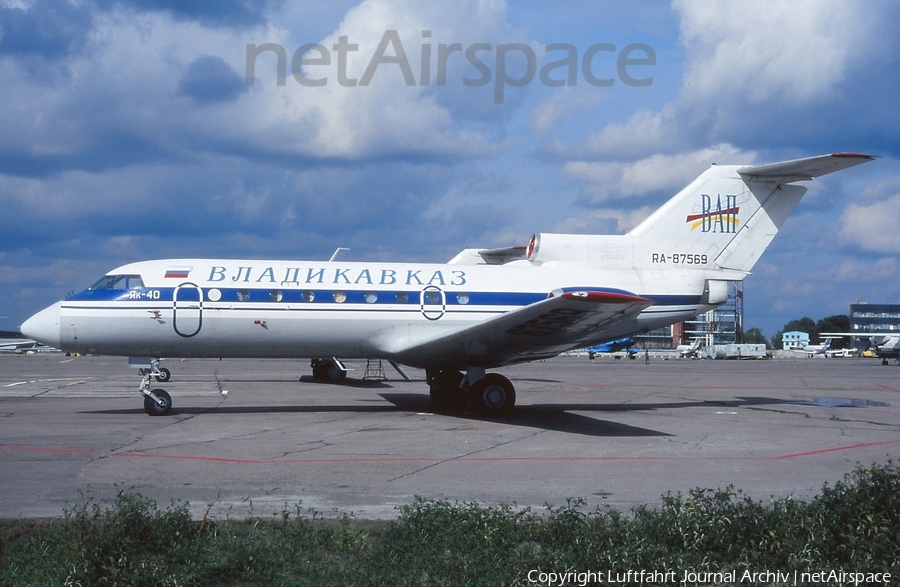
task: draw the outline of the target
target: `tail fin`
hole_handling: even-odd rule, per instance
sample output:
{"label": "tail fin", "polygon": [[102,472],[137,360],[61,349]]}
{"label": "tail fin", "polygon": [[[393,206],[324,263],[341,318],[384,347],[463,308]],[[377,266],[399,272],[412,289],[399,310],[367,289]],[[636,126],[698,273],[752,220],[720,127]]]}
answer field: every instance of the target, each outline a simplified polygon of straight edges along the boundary
{"label": "tail fin", "polygon": [[873,156],[851,153],[838,153],[760,166],[714,165],[630,232],[632,236],[642,237],[667,253],[703,255],[722,269],[749,272],[807,190],[803,187],[792,183],[807,180],[872,160]]}

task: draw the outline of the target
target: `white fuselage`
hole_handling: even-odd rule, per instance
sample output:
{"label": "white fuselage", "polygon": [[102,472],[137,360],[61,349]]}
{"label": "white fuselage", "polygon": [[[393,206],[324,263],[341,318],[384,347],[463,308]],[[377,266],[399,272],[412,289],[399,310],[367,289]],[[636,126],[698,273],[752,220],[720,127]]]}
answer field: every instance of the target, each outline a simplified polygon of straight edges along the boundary
{"label": "white fuselage", "polygon": [[402,350],[546,298],[554,291],[581,289],[622,291],[654,300],[654,304],[635,317],[604,331],[595,343],[618,338],[690,318],[712,307],[704,298],[704,272],[671,270],[595,269],[563,265],[555,267],[518,261],[502,265],[426,264],[178,259],[135,263],[118,268],[107,275],[131,276],[140,287],[131,287],[124,279],[118,288],[84,291],[45,310],[47,322],[58,320],[58,348],[74,352],[135,356],[196,357],[267,357],[280,358],[334,356],[349,358],[387,358],[418,367],[416,357],[405,355]]}

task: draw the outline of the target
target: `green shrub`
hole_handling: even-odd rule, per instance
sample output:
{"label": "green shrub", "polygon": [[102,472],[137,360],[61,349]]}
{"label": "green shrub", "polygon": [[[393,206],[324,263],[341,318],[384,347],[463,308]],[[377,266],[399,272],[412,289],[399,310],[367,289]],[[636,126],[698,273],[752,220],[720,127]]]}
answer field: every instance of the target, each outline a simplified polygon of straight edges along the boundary
{"label": "green shrub", "polygon": [[857,469],[807,502],[786,497],[763,505],[731,487],[717,490],[695,489],[684,495],[665,494],[660,507],[639,506],[628,515],[609,509],[586,510],[584,500],[574,499],[541,513],[511,505],[487,507],[475,504],[417,499],[400,509],[398,518],[375,530],[361,525],[348,515],[325,521],[316,511],[303,512],[298,505],[268,520],[193,521],[186,504],[174,503],[164,509],[140,495],[122,492],[109,502],[82,501],[53,523],[0,520],[0,587],[47,586],[244,586],[491,585],[526,585],[528,570],[605,570],[622,572],[639,569],[719,571],[723,569],[805,571],[840,569],[900,574],[900,472],[892,463]]}

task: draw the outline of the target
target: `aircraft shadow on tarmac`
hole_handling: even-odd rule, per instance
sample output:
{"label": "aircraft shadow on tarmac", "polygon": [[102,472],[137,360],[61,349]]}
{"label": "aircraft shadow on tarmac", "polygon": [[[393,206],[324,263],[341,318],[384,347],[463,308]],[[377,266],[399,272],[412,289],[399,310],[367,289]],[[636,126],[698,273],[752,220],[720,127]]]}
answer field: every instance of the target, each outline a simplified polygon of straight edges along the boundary
{"label": "aircraft shadow on tarmac", "polygon": [[[370,389],[385,388],[392,388],[391,384],[376,380],[353,379],[348,377],[336,385],[342,387]],[[311,376],[305,375],[299,378],[300,383],[322,383]]]}
{"label": "aircraft shadow on tarmac", "polygon": [[[751,406],[796,405],[804,402],[764,397],[740,397],[734,399],[715,401],[688,401],[653,403],[612,404],[606,403],[569,403],[518,405],[509,416],[493,419],[499,423],[574,434],[599,437],[638,437],[671,436],[667,432],[632,426],[586,415],[582,412],[594,412],[598,413],[638,411],[671,410],[689,408],[734,408]],[[373,398],[374,404],[363,405],[350,403],[335,405],[297,405],[235,406],[221,405],[213,407],[174,406],[171,416],[193,416],[207,414],[327,413],[331,412],[362,413],[408,412],[417,413],[434,413],[429,395],[418,393],[379,393],[380,397],[392,405],[386,405]],[[143,409],[90,410],[82,413],[119,415],[130,414],[144,414]],[[470,413],[441,414],[442,417],[466,419],[486,419]],[[365,382],[367,386],[372,386],[372,382]]]}
{"label": "aircraft shadow on tarmac", "polygon": [[[794,401],[761,397],[746,397],[723,401],[712,401],[628,404],[572,403],[518,405],[510,415],[496,420],[504,423],[553,431],[601,437],[634,437],[671,436],[670,433],[604,420],[574,412],[612,412],[643,411],[706,407],[714,408],[782,404],[796,404]],[[382,397],[404,411],[433,411],[429,397],[418,394],[383,394]],[[471,417],[466,415],[458,417]]]}

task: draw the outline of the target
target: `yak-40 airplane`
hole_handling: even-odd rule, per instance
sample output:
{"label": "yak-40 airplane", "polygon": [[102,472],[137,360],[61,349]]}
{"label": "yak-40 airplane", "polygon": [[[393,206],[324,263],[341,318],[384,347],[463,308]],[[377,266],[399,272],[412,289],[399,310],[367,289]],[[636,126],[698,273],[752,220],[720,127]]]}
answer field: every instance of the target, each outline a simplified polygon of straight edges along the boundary
{"label": "yak-40 airplane", "polygon": [[[381,358],[424,370],[434,404],[440,410],[467,407],[489,416],[507,414],[517,399],[513,385],[506,377],[486,370],[543,358],[648,331],[695,317],[728,300],[728,282],[745,278],[807,189],[793,184],[872,160],[872,155],[837,153],[760,166],[714,165],[626,235],[536,234],[527,246],[502,249],[465,249],[447,264],[189,259],[170,259],[133,263],[114,269],[89,288],[35,314],[22,325],[22,333],[49,346],[78,353],[173,358],[313,358],[317,378],[340,380],[346,373],[340,358]],[[140,387],[146,413],[165,416],[173,405],[166,390],[150,388],[154,370],[147,369]]]}

